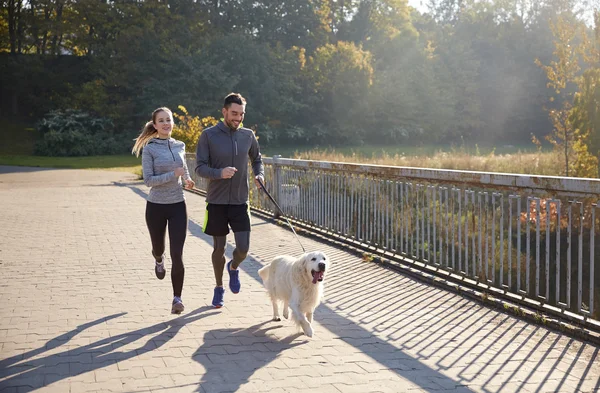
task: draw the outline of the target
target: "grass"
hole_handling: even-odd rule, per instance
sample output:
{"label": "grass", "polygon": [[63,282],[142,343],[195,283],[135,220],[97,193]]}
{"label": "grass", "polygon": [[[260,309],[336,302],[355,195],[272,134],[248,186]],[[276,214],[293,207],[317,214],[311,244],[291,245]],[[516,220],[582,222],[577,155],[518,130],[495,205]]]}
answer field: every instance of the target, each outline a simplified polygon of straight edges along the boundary
{"label": "grass", "polygon": [[457,148],[450,145],[425,145],[419,146],[397,145],[383,145],[339,146],[338,147],[326,146],[320,147],[316,146],[271,146],[261,147],[262,154],[270,157],[276,154],[280,155],[285,158],[293,158],[297,156],[301,156],[307,153],[322,152],[333,152],[341,154],[345,156],[353,156],[360,157],[367,160],[380,158],[383,156],[431,156],[441,152],[445,152],[450,153],[455,151],[459,151],[477,156],[492,154],[532,153],[536,151],[536,147],[532,144],[522,145],[523,146],[505,145],[496,147],[492,146],[464,146]]}
{"label": "grass", "polygon": [[[386,152],[369,157],[355,152],[349,154],[335,150],[315,150],[294,153],[293,158],[312,160],[338,162],[363,163],[391,166],[399,166],[456,170],[465,170],[504,173],[514,173],[557,176],[561,174],[560,158],[553,152],[540,152],[530,153],[474,155],[464,151],[443,152],[439,151],[430,155],[417,155],[413,156],[397,154],[392,155]],[[0,154],[0,165],[81,169],[99,169],[131,172],[140,175],[141,171],[140,159],[130,155],[101,156],[85,157],[51,157],[27,155],[14,155]]]}
{"label": "grass", "polygon": [[31,125],[22,123],[12,123],[0,129],[0,135],[4,143],[0,144],[0,165],[57,168],[80,169],[91,169],[121,171],[130,172],[141,176],[141,159],[131,155],[90,156],[86,157],[55,157],[37,156],[33,155],[34,145],[38,135],[34,128]]}
{"label": "grass", "polygon": [[0,134],[0,138],[2,138],[2,142],[0,145],[0,155],[10,154],[23,155],[32,155],[35,141],[37,138],[37,133],[31,125],[22,123],[8,123],[1,128]]}
{"label": "grass", "polygon": [[338,162],[365,163],[390,166],[399,166],[440,169],[477,171],[490,172],[558,176],[562,175],[561,159],[556,153],[551,151],[519,152],[511,154],[498,154],[494,152],[477,155],[462,149],[457,149],[452,151],[440,151],[427,155],[421,155],[391,154],[384,152],[380,155],[368,157],[359,153],[345,154],[336,150],[315,150],[295,153],[293,158],[311,160]]}
{"label": "grass", "polygon": [[[285,157],[312,160],[376,164],[392,166],[401,166],[442,169],[544,175],[561,175],[561,165],[556,164],[563,161],[553,152],[539,152],[532,144],[524,146],[507,145],[496,147],[463,146],[458,148],[449,145],[445,146],[426,145],[422,146],[407,146],[403,145],[391,146],[370,145],[323,148],[308,146],[283,147],[269,146],[260,149],[266,157],[279,154]],[[33,147],[38,134],[29,124],[10,124],[0,130],[0,136],[4,141],[0,146],[0,165],[84,169],[99,169],[131,172],[141,176],[140,159],[130,155],[83,157],[55,157],[33,156]]]}
{"label": "grass", "polygon": [[0,165],[40,167],[80,169],[95,169],[121,171],[131,172],[137,174],[141,173],[141,159],[131,155],[92,156],[84,157],[51,157],[27,155],[4,155],[0,154]]}

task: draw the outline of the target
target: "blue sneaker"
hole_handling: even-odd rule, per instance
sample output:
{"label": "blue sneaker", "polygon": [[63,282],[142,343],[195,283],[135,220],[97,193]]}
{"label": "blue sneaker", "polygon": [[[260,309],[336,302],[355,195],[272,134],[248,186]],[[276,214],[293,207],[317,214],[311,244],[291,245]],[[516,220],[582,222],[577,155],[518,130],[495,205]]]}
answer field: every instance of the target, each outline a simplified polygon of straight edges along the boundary
{"label": "blue sneaker", "polygon": [[239,278],[239,270],[230,270],[230,266],[232,262],[233,261],[231,261],[227,263],[226,267],[230,277],[229,283],[229,287],[232,293],[236,294],[240,292],[241,284]]}
{"label": "blue sneaker", "polygon": [[216,308],[221,308],[224,304],[224,292],[225,292],[223,287],[215,287],[214,290],[214,294],[212,302],[212,305]]}

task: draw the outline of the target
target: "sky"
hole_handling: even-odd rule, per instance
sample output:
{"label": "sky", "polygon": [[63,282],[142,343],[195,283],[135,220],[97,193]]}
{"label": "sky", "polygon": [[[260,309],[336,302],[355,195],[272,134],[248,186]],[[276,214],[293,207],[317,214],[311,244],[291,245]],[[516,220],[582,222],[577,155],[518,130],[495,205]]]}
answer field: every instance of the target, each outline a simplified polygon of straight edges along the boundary
{"label": "sky", "polygon": [[413,7],[422,12],[426,10],[426,7],[420,3],[424,3],[424,0],[408,0],[408,5]]}
{"label": "sky", "polygon": [[[588,26],[592,27],[594,26],[593,17],[593,13],[592,9],[599,6],[600,0],[590,1],[591,5],[587,12],[582,16],[584,20]],[[420,11],[421,13],[426,12],[427,8],[424,4],[428,0],[408,0],[408,5],[413,7]]]}

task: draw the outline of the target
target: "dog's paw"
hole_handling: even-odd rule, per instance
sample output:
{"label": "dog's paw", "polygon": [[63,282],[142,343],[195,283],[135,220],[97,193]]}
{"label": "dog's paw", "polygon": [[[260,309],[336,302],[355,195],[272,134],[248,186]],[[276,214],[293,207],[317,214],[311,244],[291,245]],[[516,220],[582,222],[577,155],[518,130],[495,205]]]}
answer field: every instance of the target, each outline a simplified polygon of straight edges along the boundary
{"label": "dog's paw", "polygon": [[304,331],[306,335],[307,336],[312,338],[313,336],[313,330],[311,326],[309,325]]}
{"label": "dog's paw", "polygon": [[281,321],[281,318],[279,317],[274,317],[273,316],[272,321],[279,322]]}

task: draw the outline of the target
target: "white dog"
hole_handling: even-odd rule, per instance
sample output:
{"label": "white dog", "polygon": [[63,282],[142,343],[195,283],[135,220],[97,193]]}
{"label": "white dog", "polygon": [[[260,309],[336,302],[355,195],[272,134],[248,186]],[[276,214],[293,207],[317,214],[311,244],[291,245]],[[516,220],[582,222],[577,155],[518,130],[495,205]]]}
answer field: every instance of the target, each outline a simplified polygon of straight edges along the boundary
{"label": "white dog", "polygon": [[292,311],[292,319],[301,327],[307,336],[313,337],[312,321],[314,311],[320,302],[323,291],[325,273],[329,270],[330,262],[323,252],[312,252],[304,254],[297,259],[287,255],[275,257],[273,261],[258,271],[273,303],[273,321],[280,321],[278,306],[278,301],[283,301],[283,317],[288,319],[288,306]]}

